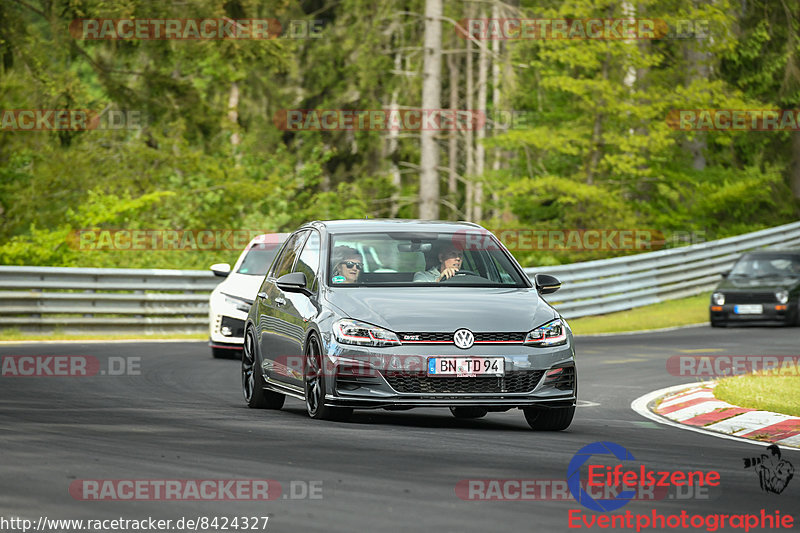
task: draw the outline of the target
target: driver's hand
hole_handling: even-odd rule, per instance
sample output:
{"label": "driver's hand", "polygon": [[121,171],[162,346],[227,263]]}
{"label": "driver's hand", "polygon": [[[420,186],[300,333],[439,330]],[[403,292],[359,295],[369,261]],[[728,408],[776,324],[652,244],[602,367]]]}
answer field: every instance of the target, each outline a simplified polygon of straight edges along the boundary
{"label": "driver's hand", "polygon": [[451,267],[444,270],[439,277],[437,281],[440,281],[451,278],[459,269]]}

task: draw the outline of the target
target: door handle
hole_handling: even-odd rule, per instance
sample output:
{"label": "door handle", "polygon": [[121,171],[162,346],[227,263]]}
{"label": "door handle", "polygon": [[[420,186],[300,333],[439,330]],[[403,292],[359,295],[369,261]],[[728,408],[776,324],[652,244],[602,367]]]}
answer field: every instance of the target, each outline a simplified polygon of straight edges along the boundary
{"label": "door handle", "polygon": [[277,297],[274,301],[275,301],[276,305],[281,306],[285,305],[286,301],[285,299],[281,297]]}
{"label": "door handle", "polygon": [[258,298],[263,299],[268,299],[267,294],[266,292],[260,292],[257,294]]}

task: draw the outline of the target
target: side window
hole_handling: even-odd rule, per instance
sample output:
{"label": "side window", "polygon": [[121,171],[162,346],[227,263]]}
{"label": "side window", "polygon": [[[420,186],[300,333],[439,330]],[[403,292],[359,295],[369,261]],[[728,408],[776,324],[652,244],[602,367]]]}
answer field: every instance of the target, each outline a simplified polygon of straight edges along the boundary
{"label": "side window", "polygon": [[488,267],[489,275],[487,276],[490,280],[506,284],[513,284],[514,283],[513,279],[504,267],[498,261],[498,254],[503,253],[499,251],[491,252],[491,258]]}
{"label": "side window", "polygon": [[307,230],[292,236],[287,240],[280,257],[273,266],[271,274],[273,277],[277,278],[292,271],[292,267],[297,256],[308,234]]}
{"label": "side window", "polygon": [[303,272],[306,276],[307,281],[310,285],[309,290],[316,291],[316,276],[319,270],[320,260],[320,239],[319,234],[315,231],[311,231],[308,239],[293,271],[299,272]]}

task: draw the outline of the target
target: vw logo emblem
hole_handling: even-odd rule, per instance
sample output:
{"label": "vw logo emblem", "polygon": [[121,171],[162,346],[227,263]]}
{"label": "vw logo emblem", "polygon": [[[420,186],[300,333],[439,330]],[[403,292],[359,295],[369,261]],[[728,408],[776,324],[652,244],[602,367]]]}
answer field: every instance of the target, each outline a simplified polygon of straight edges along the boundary
{"label": "vw logo emblem", "polygon": [[454,342],[456,346],[462,349],[466,349],[471,347],[474,343],[474,335],[470,330],[466,329],[458,329],[454,334]]}

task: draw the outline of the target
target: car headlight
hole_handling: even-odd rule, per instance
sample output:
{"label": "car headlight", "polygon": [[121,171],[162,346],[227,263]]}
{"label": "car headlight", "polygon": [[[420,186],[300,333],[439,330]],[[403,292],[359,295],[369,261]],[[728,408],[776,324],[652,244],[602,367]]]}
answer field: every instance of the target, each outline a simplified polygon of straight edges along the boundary
{"label": "car headlight", "polygon": [[399,339],[395,333],[385,329],[352,319],[342,319],[333,324],[333,332],[337,341],[343,344],[350,344],[362,346],[371,346],[380,347],[401,345]]}
{"label": "car headlight", "polygon": [[787,290],[780,290],[775,293],[775,296],[777,300],[780,304],[785,304],[788,302],[789,298],[789,294]]}
{"label": "car headlight", "polygon": [[725,304],[725,297],[724,293],[716,292],[712,294],[712,300],[715,305],[720,305],[720,306]]}
{"label": "car headlight", "polygon": [[531,331],[527,334],[523,344],[531,346],[537,346],[541,347],[550,346],[554,346],[566,344],[567,339],[566,332],[566,326],[561,319],[556,319]]}
{"label": "car headlight", "polygon": [[248,313],[253,302],[242,298],[237,297],[222,293],[223,299],[225,304],[243,312]]}

